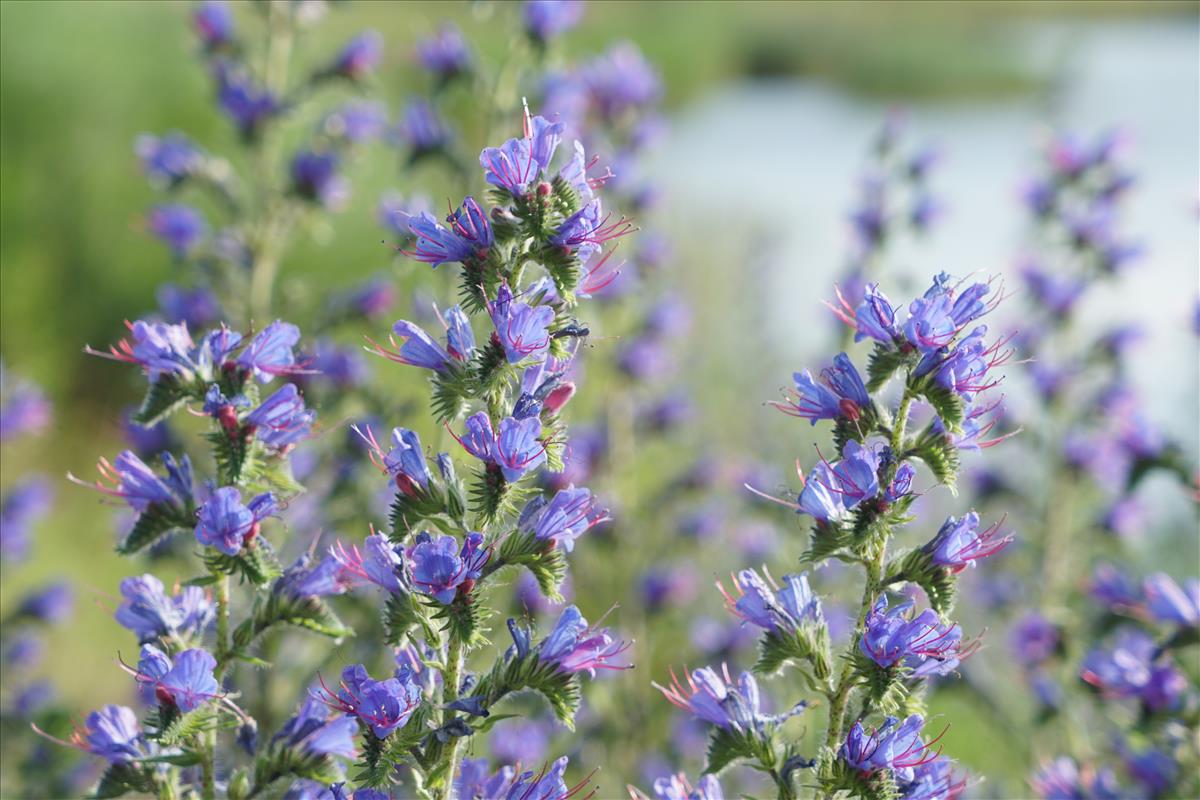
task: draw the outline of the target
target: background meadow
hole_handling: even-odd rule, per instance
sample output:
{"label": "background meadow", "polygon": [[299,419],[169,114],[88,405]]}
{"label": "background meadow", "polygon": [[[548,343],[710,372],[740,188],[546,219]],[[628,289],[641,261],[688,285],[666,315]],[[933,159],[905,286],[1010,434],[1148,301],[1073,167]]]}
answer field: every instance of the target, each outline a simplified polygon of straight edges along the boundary
{"label": "background meadow", "polygon": [[[1122,131],[1123,161],[1136,176],[1120,227],[1145,250],[1135,265],[1089,294],[1076,315],[1080,340],[1123,320],[1145,330],[1128,366],[1149,418],[1178,447],[1177,462],[1194,466],[1200,453],[1200,350],[1194,328],[1200,284],[1197,214],[1200,154],[1200,27],[1193,3],[679,3],[595,2],[560,45],[580,59],[623,39],[636,45],[661,76],[664,129],[637,169],[636,179],[654,190],[641,234],[662,242],[663,264],[589,320],[581,389],[569,409],[575,435],[604,436],[604,465],[591,485],[610,505],[615,520],[573,558],[573,599],[591,620],[617,604],[606,621],[634,640],[633,670],[606,674],[588,688],[579,738],[549,724],[528,736],[571,743],[572,762],[599,766],[603,798],[630,784],[647,787],[656,752],[699,772],[696,737],[649,684],[712,653],[744,667],[752,661],[753,637],[739,636],[712,583],[748,563],[789,566],[807,541],[792,512],[753,499],[743,482],[776,494],[797,489],[791,464],[826,442],[825,433],[768,407],[796,370],[826,362],[844,336],[824,303],[851,266],[855,235],[850,218],[880,127],[902,116],[905,146],[935,145],[942,155],[928,182],[942,212],[926,232],[893,241],[873,269],[892,297],[916,296],[936,271],[1001,277],[1016,296],[996,313],[1011,330],[1026,326],[1021,270],[1032,245],[1021,194],[1052,132]],[[47,657],[36,672],[53,683],[58,702],[78,712],[131,696],[130,681],[110,663],[133,646],[112,618],[119,580],[136,569],[114,553],[122,514],[62,479],[68,471],[88,478],[97,458],[123,448],[121,418],[144,388],[134,372],[82,354],[83,345],[106,346],[124,332],[123,322],[155,309],[158,285],[190,280],[145,229],[144,210],[157,200],[138,168],[131,144],[140,133],[183,130],[211,151],[235,151],[235,132],[212,111],[211,82],[195,58],[187,4],[162,2],[0,3],[0,344],[7,385],[19,377],[42,386],[54,410],[45,433],[3,443],[0,486],[5,491],[29,471],[51,476],[54,502],[35,528],[32,559],[4,567],[0,619],[9,621],[29,589],[62,578],[76,586],[73,616],[46,632]],[[454,288],[454,275],[396,255],[376,213],[384,191],[423,192],[440,208],[463,192],[458,177],[432,163],[407,169],[398,150],[377,144],[346,165],[352,193],[346,208],[300,229],[282,260],[274,312],[305,328],[331,295],[376,276],[395,288],[394,307],[371,329],[341,331],[340,344],[353,344]],[[1005,644],[1022,607],[1019,597],[1000,610],[964,600],[964,627],[988,631],[964,682],[938,687],[929,708],[954,723],[942,740],[947,752],[986,781],[970,789],[977,796],[1018,797],[1043,752],[1023,731],[1039,710]],[[447,18],[458,24],[482,61],[505,59],[516,12],[510,3],[333,3],[324,22],[297,41],[297,63],[317,64],[363,27],[382,32],[385,56],[370,89],[394,114],[421,85],[412,47]],[[1100,540],[1120,538],[1122,566],[1139,575],[1160,570],[1182,580],[1200,568],[1195,501],[1166,470],[1138,486],[1139,520],[1121,537],[1097,532],[1103,501],[1081,489],[1072,523],[1078,533],[1068,579],[1082,586]],[[427,382],[419,372],[369,359],[376,393],[390,408],[387,424],[414,427],[431,447],[447,450],[454,440],[425,417]],[[1020,364],[1008,368],[1013,424],[1034,430],[1050,416]],[[660,353],[631,367],[626,347],[645,336],[643,319],[652,308],[677,310]],[[1019,538],[1005,559],[1032,559],[1048,519],[1035,510],[1008,520]],[[458,134],[470,146],[514,135],[520,110],[497,122],[477,119]],[[1032,437],[1037,446],[987,454],[1018,473],[1065,445]],[[914,506],[926,528],[967,509],[964,500],[932,495]],[[850,576],[833,566],[813,579],[822,593],[856,593]],[[320,437],[341,438],[358,409],[341,409],[321,419]],[[299,515],[287,524],[299,538],[365,530],[308,530]],[[4,705],[13,703],[17,681],[9,667],[2,684]],[[168,558],[155,571],[169,584],[183,569]],[[1193,682],[1200,673],[1194,647],[1181,659]],[[472,120],[472,98],[457,95],[455,111]],[[18,733],[6,724],[4,753],[17,752]],[[853,615],[829,604],[830,626]]]}

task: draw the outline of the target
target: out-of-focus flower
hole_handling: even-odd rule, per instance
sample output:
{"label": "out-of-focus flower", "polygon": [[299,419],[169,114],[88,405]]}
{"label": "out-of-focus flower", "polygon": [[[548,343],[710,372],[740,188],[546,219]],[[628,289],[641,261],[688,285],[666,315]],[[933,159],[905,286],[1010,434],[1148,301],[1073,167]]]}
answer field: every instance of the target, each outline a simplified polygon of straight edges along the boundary
{"label": "out-of-focus flower", "polygon": [[148,214],[145,221],[148,231],[166,245],[176,258],[183,258],[191,254],[208,232],[208,225],[200,212],[193,207],[181,204],[164,204],[155,207]]}

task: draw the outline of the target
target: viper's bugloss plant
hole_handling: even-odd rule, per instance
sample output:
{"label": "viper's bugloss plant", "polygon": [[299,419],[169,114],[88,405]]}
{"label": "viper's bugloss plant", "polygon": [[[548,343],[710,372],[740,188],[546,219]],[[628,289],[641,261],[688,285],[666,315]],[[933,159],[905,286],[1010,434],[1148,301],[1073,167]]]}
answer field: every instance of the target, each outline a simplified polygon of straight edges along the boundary
{"label": "viper's bugloss plant", "polygon": [[[834,653],[821,603],[810,589],[807,575],[785,575],[782,586],[750,569],[735,575],[736,593],[720,587],[731,612],[761,631],[756,674],[792,678],[783,716],[761,712],[759,687],[750,672],[737,679],[707,666],[660,688],[671,702],[713,726],[705,773],[716,773],[742,761],[769,775],[781,799],[814,792],[824,797],[954,797],[967,782],[936,744],[941,734],[927,729],[923,698],[929,677],[951,677],[978,644],[964,642],[961,628],[951,620],[958,574],[1013,541],[997,524],[981,530],[976,512],[949,518],[924,546],[898,551],[893,539],[915,519],[910,511],[920,475],[952,488],[959,472],[959,449],[999,444],[968,436],[966,428],[976,409],[996,409],[988,394],[1001,380],[998,372],[1011,355],[1006,336],[991,336],[985,319],[1003,299],[1002,287],[993,282],[959,281],[940,273],[927,291],[902,310],[872,283],[857,307],[842,300],[831,307],[859,341],[871,340],[872,352],[861,372],[844,352],[816,378],[808,370],[795,374],[796,392],[776,407],[796,417],[832,423],[835,452],[829,457],[820,449],[794,500],[777,500],[813,522],[809,545],[800,562],[818,570],[833,559],[860,568],[864,585],[855,625],[843,654]],[[823,742],[807,754],[784,722],[790,716],[817,704],[826,707]],[[907,586],[915,587],[924,609],[913,599],[892,599]],[[909,429],[918,407],[927,409],[924,427]],[[898,399],[887,391],[897,383]]]}

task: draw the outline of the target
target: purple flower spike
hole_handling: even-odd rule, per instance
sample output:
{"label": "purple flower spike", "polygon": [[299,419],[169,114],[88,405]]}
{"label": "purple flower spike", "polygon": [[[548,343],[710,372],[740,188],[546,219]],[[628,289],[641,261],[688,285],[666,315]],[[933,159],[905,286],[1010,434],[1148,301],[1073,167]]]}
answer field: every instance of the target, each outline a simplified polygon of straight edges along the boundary
{"label": "purple flower spike", "polygon": [[597,669],[617,670],[630,668],[629,666],[612,662],[629,648],[630,644],[615,639],[607,629],[590,627],[576,606],[570,605],[564,609],[552,631],[538,646],[538,656],[541,661],[556,665],[559,671],[573,674],[585,671],[594,677]]}
{"label": "purple flower spike", "polygon": [[266,493],[257,496],[247,505],[242,505],[240,491],[235,487],[222,487],[215,490],[198,513],[195,535],[200,544],[213,547],[228,555],[237,555],[244,546],[249,546],[260,531],[260,522],[277,511],[277,504],[272,494]]}

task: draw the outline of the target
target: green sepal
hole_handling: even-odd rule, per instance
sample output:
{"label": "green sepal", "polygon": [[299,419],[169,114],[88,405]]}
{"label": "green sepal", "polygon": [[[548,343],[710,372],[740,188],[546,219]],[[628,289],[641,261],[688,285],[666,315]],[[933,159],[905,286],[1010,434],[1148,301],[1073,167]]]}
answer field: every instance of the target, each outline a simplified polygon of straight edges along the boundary
{"label": "green sepal", "polygon": [[468,402],[471,397],[470,376],[466,367],[452,358],[443,369],[436,371],[431,379],[433,390],[431,400],[431,407],[438,425],[444,424],[459,417],[466,411]]}
{"label": "green sepal", "polygon": [[189,503],[187,508],[182,509],[159,503],[152,503],[138,516],[133,528],[117,548],[117,552],[122,555],[130,555],[156,542],[176,530],[191,530],[195,524],[195,508]]}
{"label": "green sepal", "polygon": [[252,615],[238,626],[233,633],[233,646],[239,650],[245,649],[260,635],[274,625],[285,624],[306,629],[334,639],[340,639],[354,634],[353,630],[343,624],[330,607],[320,597],[293,597],[273,591],[264,600],[260,597],[256,601]]}
{"label": "green sepal", "polygon": [[489,708],[505,696],[527,690],[535,692],[545,699],[559,721],[570,729],[574,731],[574,719],[581,701],[581,693],[578,676],[560,671],[554,664],[541,661],[536,652],[529,652],[524,658],[508,657],[497,661],[490,672],[482,677],[470,696],[484,698],[484,707]]}
{"label": "green sepal", "polygon": [[254,547],[244,548],[237,554],[231,556],[211,548],[202,553],[201,557],[209,571],[238,577],[240,581],[250,583],[257,587],[262,587],[282,574],[282,570],[268,542],[260,536],[255,539]]}
{"label": "green sepal", "polygon": [[188,400],[196,397],[196,392],[194,388],[180,382],[175,375],[164,374],[150,385],[140,407],[131,417],[132,421],[139,425],[150,427],[164,420],[185,404]]}
{"label": "green sepal", "polygon": [[827,681],[831,673],[831,646],[827,626],[822,623],[804,623],[797,631],[769,631],[759,639],[758,659],[753,668],[754,672],[764,675],[777,674],[785,664],[801,662],[808,664],[812,670],[812,676],[819,682]]}
{"label": "green sepal", "polygon": [[854,664],[855,670],[861,678],[872,707],[877,709],[888,715],[895,715],[900,709],[908,692],[903,678],[907,670],[895,665],[889,668],[881,667],[860,651],[854,653]]}
{"label": "green sepal", "polygon": [[930,553],[923,548],[919,548],[910,552],[885,570],[885,583],[890,584],[903,580],[915,583],[923,589],[929,600],[930,605],[944,620],[952,610],[956,599],[957,577],[948,567],[934,564]]}
{"label": "green sepal", "polygon": [[210,705],[204,705],[185,713],[176,716],[156,737],[159,744],[165,747],[179,746],[185,742],[209,731],[215,729],[219,715],[217,710]]}
{"label": "green sepal", "polygon": [[769,737],[750,730],[715,728],[710,737],[703,774],[717,774],[739,761],[750,761],[769,769],[773,766],[775,759],[774,749]]}
{"label": "green sepal", "polygon": [[511,381],[517,372],[517,368],[509,363],[503,347],[495,337],[488,339],[486,344],[476,348],[474,356],[469,366],[469,378],[473,385],[472,394],[477,398],[486,402],[490,405],[506,406],[507,394]]}
{"label": "green sepal", "polygon": [[138,792],[144,794],[151,795],[156,793],[156,785],[150,770],[131,763],[120,763],[110,765],[101,778],[95,790],[89,797],[99,800],[119,797],[130,792]]}
{"label": "green sepal", "polygon": [[480,525],[485,526],[493,523],[503,516],[516,513],[517,507],[535,490],[519,483],[509,483],[504,477],[502,470],[494,464],[486,464],[476,474],[476,480],[472,483],[470,491],[470,510],[477,518]]}
{"label": "green sepal", "polygon": [[460,641],[467,647],[472,649],[486,643],[483,631],[482,624],[490,614],[490,610],[482,607],[471,593],[464,593],[460,590],[451,603],[444,605],[434,598],[422,595],[421,599],[431,611],[432,618],[441,623],[441,629],[448,632],[450,636]]}
{"label": "green sepal", "polygon": [[929,374],[920,378],[914,378],[910,380],[910,389],[925,399],[933,408],[941,420],[946,431],[950,433],[962,433],[962,426],[965,412],[964,401],[954,390],[945,388],[936,382],[933,375]]}
{"label": "green sepal", "polygon": [[204,438],[210,443],[216,464],[219,483],[224,486],[244,486],[249,477],[255,475],[262,467],[257,462],[265,456],[265,451],[254,436],[241,431],[232,436],[222,428],[204,434]]}
{"label": "green sepal", "polygon": [[839,554],[848,549],[853,542],[852,534],[836,522],[825,522],[819,521],[812,527],[809,546],[799,559],[802,564],[815,564],[832,557],[842,558]]}
{"label": "green sepal", "polygon": [[582,269],[578,256],[567,249],[546,243],[542,246],[539,259],[554,283],[556,290],[566,307],[573,307],[576,303],[575,290],[578,286],[582,276]]}
{"label": "green sepal", "polygon": [[822,755],[822,759],[819,770],[819,781],[826,794],[833,796],[840,792],[845,792],[848,796],[868,800],[898,800],[900,794],[890,770],[878,770],[868,775],[858,771],[839,758],[833,757],[825,750]]}
{"label": "green sepal", "polygon": [[552,542],[537,539],[533,532],[515,531],[501,541],[493,567],[488,572],[510,565],[526,567],[536,580],[543,595],[552,602],[562,602],[560,588],[566,574],[567,564],[561,549]]}
{"label": "green sepal", "polygon": [[356,765],[360,770],[354,777],[355,783],[362,787],[378,789],[388,783],[394,766],[386,756],[386,740],[380,739],[368,728],[364,728],[362,735],[361,757]]}
{"label": "green sepal", "polygon": [[906,352],[892,345],[877,342],[868,360],[866,388],[873,394],[883,387],[897,371],[910,369],[917,364],[920,355],[918,351]]}

